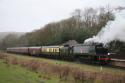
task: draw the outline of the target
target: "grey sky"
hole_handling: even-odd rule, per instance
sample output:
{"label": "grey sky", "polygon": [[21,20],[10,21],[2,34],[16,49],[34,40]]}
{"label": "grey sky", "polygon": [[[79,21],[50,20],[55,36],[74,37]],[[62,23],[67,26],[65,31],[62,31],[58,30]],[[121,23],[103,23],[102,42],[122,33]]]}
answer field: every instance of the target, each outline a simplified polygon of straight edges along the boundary
{"label": "grey sky", "polygon": [[114,7],[121,6],[125,6],[125,0],[0,0],[0,32],[16,31],[17,32],[27,32],[31,31],[35,29],[38,29],[46,24],[50,22],[57,21],[61,20],[62,19],[68,18],[73,11],[78,8],[83,9],[87,7],[97,7],[109,5]]}

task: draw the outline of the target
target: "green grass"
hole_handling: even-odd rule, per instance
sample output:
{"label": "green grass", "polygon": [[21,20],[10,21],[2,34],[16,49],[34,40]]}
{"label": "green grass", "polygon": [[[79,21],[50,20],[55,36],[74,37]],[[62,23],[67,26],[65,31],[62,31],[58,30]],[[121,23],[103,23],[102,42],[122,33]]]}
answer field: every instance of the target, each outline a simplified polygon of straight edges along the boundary
{"label": "green grass", "polygon": [[55,76],[51,76],[53,75],[50,76],[49,74],[42,72],[44,73],[36,73],[25,68],[21,67],[17,65],[7,64],[5,64],[3,60],[0,59],[0,83],[64,83],[66,82],[61,82],[59,78]]}
{"label": "green grass", "polygon": [[40,79],[39,79],[37,74],[33,72],[27,70],[18,66],[13,65],[9,65],[4,63],[1,61],[0,62],[0,83],[40,83]]}

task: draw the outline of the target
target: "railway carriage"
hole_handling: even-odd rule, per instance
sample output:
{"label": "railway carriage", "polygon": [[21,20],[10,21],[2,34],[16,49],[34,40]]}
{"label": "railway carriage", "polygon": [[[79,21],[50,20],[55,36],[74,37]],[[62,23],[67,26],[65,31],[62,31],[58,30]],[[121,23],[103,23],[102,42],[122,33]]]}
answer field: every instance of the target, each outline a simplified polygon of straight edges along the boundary
{"label": "railway carriage", "polygon": [[16,53],[25,54],[29,54],[29,48],[27,47],[13,47],[11,48],[7,48],[7,52]]}
{"label": "railway carriage", "polygon": [[35,47],[31,47],[27,48],[29,49],[29,54],[35,56],[39,56],[41,53],[41,46],[36,47],[35,45]]}
{"label": "railway carriage", "polygon": [[59,57],[60,50],[60,46],[42,46],[41,49],[41,56],[53,58],[55,58]]}

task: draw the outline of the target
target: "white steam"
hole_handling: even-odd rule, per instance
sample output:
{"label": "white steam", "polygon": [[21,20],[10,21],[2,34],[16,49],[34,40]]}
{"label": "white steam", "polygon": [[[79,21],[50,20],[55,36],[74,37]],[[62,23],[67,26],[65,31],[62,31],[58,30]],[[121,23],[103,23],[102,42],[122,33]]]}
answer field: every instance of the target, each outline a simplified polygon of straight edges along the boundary
{"label": "white steam", "polygon": [[105,44],[110,43],[110,42],[115,40],[123,42],[125,42],[125,10],[122,10],[122,11],[115,13],[115,20],[113,21],[109,21],[105,27],[103,28],[102,29],[97,35],[92,37],[93,38],[86,39],[84,43],[95,43],[93,42],[97,43],[101,43]]}

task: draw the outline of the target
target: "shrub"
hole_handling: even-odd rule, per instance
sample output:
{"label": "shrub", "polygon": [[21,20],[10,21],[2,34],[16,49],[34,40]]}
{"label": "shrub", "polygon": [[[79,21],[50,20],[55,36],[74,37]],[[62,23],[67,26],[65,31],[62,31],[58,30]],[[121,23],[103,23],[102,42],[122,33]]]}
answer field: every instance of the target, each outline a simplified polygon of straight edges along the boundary
{"label": "shrub", "polygon": [[11,64],[16,65],[18,64],[18,61],[16,57],[13,57],[11,60]]}

